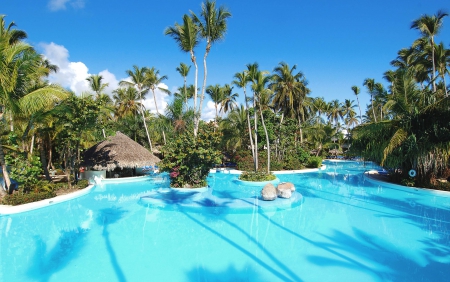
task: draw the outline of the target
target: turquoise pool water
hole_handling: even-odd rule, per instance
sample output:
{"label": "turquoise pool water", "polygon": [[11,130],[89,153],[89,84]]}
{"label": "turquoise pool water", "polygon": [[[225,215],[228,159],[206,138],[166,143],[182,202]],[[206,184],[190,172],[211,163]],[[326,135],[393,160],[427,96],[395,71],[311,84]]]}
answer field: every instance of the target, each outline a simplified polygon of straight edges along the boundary
{"label": "turquoise pool water", "polygon": [[[189,196],[185,196],[158,206],[142,200],[168,186],[165,176],[131,183],[105,184],[96,187],[88,194],[70,201],[19,214],[0,215],[0,281],[283,281],[447,281],[450,274],[450,194],[371,184],[361,173],[373,167],[355,162],[326,162],[327,170],[302,174],[278,175],[281,181],[293,182],[302,197],[301,202],[290,207],[263,209],[254,205],[241,210],[221,208],[206,202],[196,207],[187,205]],[[237,199],[249,199],[255,202],[261,188],[236,183],[237,175],[217,173],[209,176],[210,195],[231,203]]]}

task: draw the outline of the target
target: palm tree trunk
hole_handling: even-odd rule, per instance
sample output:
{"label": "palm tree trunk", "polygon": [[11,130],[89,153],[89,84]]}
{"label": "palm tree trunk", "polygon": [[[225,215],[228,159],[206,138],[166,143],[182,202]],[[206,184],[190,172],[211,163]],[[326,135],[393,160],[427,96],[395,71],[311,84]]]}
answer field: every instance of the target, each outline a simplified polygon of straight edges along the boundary
{"label": "palm tree trunk", "polygon": [[377,122],[376,115],[375,114],[373,101],[373,97],[371,94],[371,99],[372,109],[373,115],[375,122]]}
{"label": "palm tree trunk", "polygon": [[244,92],[246,107],[247,122],[248,126],[249,137],[251,145],[251,148],[253,160],[255,163],[255,149],[253,140],[252,135],[251,125],[249,113],[248,106],[247,98],[245,89],[245,85],[244,88]]}
{"label": "palm tree trunk", "polygon": [[[155,105],[156,111],[159,117],[159,115],[160,115],[157,104],[156,97],[154,90],[152,89],[153,96]],[[166,144],[166,138],[165,133],[163,128],[162,133],[165,146]]]}
{"label": "palm tree trunk", "polygon": [[257,117],[256,102],[256,98],[255,96],[253,101],[254,111],[254,135],[255,145],[254,152],[255,150],[254,156],[255,156],[254,160],[255,172],[258,171],[258,155],[257,130]]}
{"label": "palm tree trunk", "polygon": [[41,138],[37,139],[40,141],[39,144],[40,158],[42,166],[46,180],[51,181],[52,181],[52,178],[50,177],[47,165],[48,165],[47,162],[45,154],[44,145],[44,140]]}
{"label": "palm tree trunk", "polygon": [[7,169],[7,164],[6,166],[5,160],[2,143],[0,141],[0,163],[2,167],[3,176],[5,184],[6,187],[0,188],[2,196],[6,194],[4,190],[2,189],[6,189],[6,190],[9,194],[12,193],[12,190],[10,189],[11,183]]}
{"label": "palm tree trunk", "polygon": [[360,124],[362,124],[362,114],[360,105],[358,96],[356,94],[359,109],[360,113]]}
{"label": "palm tree trunk", "polygon": [[267,154],[267,174],[270,174],[270,142],[267,130],[265,124],[262,112],[262,110],[261,109],[260,114],[266,138]]}
{"label": "palm tree trunk", "polygon": [[[435,51],[434,53],[435,46],[434,42],[434,38],[432,35],[431,39],[432,59],[432,63],[433,71],[432,75],[433,85],[433,93],[436,92],[436,84],[435,80],[436,76],[435,59]],[[445,84],[444,85],[446,88]]]}
{"label": "palm tree trunk", "polygon": [[141,90],[139,89],[140,100],[141,106],[141,112],[144,125],[146,133],[149,143],[150,151],[153,151],[152,146],[152,145],[148,130],[146,123],[144,112],[143,101],[141,93]]}
{"label": "palm tree trunk", "polygon": [[198,77],[198,68],[194,54],[192,50],[190,51],[191,55],[191,60],[193,63],[195,67],[195,71],[194,90],[194,137],[198,137],[197,136],[199,121],[199,117],[197,114],[197,97]]}
{"label": "palm tree trunk", "polygon": [[188,100],[187,89],[186,76],[184,76],[184,91],[185,97],[186,109],[188,106]]}
{"label": "palm tree trunk", "polygon": [[[206,51],[204,57],[203,61],[204,67],[204,77],[201,94],[200,99],[199,110],[198,108],[199,115],[198,119],[200,119],[201,118],[202,106],[204,98],[205,88],[206,90],[207,72],[207,68],[206,59],[208,55],[210,46],[210,43],[207,43]],[[197,123],[197,129],[198,131],[198,126],[199,120]]]}

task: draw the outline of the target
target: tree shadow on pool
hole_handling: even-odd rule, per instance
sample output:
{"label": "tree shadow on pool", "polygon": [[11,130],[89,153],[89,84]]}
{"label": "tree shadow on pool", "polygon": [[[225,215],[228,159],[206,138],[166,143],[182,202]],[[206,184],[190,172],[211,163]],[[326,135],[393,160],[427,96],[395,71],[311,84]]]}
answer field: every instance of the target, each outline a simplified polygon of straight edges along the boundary
{"label": "tree shadow on pool", "polygon": [[119,264],[114,250],[109,237],[109,233],[108,229],[109,225],[113,224],[122,218],[127,211],[123,210],[119,207],[112,207],[110,208],[106,208],[99,211],[99,215],[97,217],[97,223],[101,226],[103,226],[103,231],[102,236],[104,237],[107,250],[109,254],[111,264],[114,270],[117,277],[118,281],[123,282],[127,280]]}
{"label": "tree shadow on pool", "polygon": [[71,230],[64,230],[60,231],[60,235],[55,245],[49,250],[47,244],[39,235],[34,237],[36,248],[32,261],[36,262],[30,268],[27,273],[29,276],[38,281],[48,281],[53,274],[66,267],[72,259],[76,258],[83,247],[83,239],[87,233],[86,229],[79,228]]}
{"label": "tree shadow on pool", "polygon": [[[235,224],[230,221],[226,220],[225,217],[221,217],[221,221],[226,223],[244,235],[264,253],[272,262],[271,264],[267,263],[261,259],[233,240],[224,236],[217,231],[195,218],[188,213],[184,213],[189,219],[196,223],[215,235],[220,238],[231,246],[237,249],[255,262],[263,267],[270,272],[275,276],[281,281],[303,281],[300,277],[285,264],[281,261],[273,254],[266,249],[263,245],[244,230]],[[278,267],[281,271],[278,270],[274,267]],[[270,223],[270,217],[269,219],[269,225]]]}
{"label": "tree shadow on pool", "polygon": [[240,281],[258,281],[262,282],[267,281],[267,282],[272,281],[263,277],[255,270],[249,265],[245,265],[242,269],[238,269],[232,264],[225,269],[221,271],[214,271],[207,269],[197,267],[187,272],[187,281],[213,281],[217,282]]}
{"label": "tree shadow on pool", "polygon": [[[393,245],[386,241],[355,228],[353,230],[354,236],[335,230],[331,236],[321,234],[328,241],[318,242],[314,242],[326,249],[332,250],[334,254],[331,256],[309,256],[308,260],[313,263],[323,267],[344,267],[365,272],[369,271],[386,281],[445,281],[450,274],[450,249],[436,246],[429,242],[430,248],[427,250],[421,249],[422,263],[420,264],[399,251]],[[349,259],[347,254],[351,254],[354,259]],[[444,264],[442,261],[448,261]]]}

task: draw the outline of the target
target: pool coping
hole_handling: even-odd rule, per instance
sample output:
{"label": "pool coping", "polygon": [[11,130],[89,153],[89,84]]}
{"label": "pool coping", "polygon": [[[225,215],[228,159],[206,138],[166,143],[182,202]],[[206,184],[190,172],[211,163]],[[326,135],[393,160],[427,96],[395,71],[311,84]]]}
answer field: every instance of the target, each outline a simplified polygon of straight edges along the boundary
{"label": "pool coping", "polygon": [[364,179],[365,179],[373,184],[380,185],[384,186],[389,188],[400,189],[407,192],[421,192],[435,194],[443,196],[450,196],[450,191],[437,190],[433,189],[418,187],[412,187],[396,184],[381,180],[376,179],[367,172],[364,172],[363,175]]}
{"label": "pool coping", "polygon": [[[14,206],[10,205],[0,205],[0,216],[8,215],[13,214],[30,211],[71,200],[85,195],[91,192],[96,185],[91,183],[89,186],[83,189],[68,194],[60,195],[55,197],[42,200],[30,203],[19,205]],[[102,179],[101,183],[117,183],[128,182],[141,181],[152,177],[146,176],[140,176],[136,177],[128,177],[118,178]],[[317,171],[326,169],[326,166],[322,164],[321,168],[307,169],[300,170],[282,171],[271,171],[275,174],[287,174],[304,173]],[[243,172],[239,170],[228,170],[227,174],[228,173],[233,174],[240,174]],[[215,173],[211,170],[210,172]]]}

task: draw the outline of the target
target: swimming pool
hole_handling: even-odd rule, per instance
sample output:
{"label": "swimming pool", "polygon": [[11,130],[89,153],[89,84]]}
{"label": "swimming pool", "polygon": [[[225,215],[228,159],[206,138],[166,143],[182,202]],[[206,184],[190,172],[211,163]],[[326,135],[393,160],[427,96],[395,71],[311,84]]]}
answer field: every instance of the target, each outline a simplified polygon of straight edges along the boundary
{"label": "swimming pool", "polygon": [[[165,176],[126,183],[109,183],[96,186],[90,193],[69,201],[22,213],[0,216],[0,281],[268,281],[446,281],[450,274],[450,195],[446,193],[419,190],[370,183],[361,173],[374,167],[355,162],[326,162],[327,168],[321,171],[299,174],[278,174],[279,180],[292,182],[303,197],[300,203],[289,208],[271,209],[257,208],[227,209],[206,205],[185,209],[185,198],[165,205],[154,206],[140,199],[168,186]],[[261,188],[250,187],[234,182],[238,175],[218,173],[207,178],[215,197],[228,197],[229,201],[240,198],[256,199]]]}

